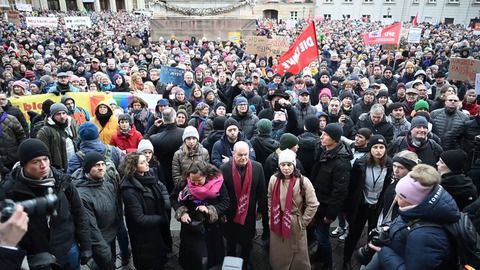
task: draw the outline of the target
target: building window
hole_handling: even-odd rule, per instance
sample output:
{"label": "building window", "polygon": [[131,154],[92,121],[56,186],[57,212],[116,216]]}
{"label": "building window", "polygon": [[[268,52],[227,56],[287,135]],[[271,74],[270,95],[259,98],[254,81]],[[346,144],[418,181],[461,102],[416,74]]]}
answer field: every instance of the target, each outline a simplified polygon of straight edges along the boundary
{"label": "building window", "polygon": [[384,3],[388,4],[393,3],[395,3],[395,0],[384,0]]}
{"label": "building window", "polygon": [[419,0],[413,0],[412,3],[413,4],[419,4]]}
{"label": "building window", "polygon": [[348,3],[350,4],[354,1],[352,0],[344,0],[344,3]]}
{"label": "building window", "polygon": [[437,1],[435,0],[428,0],[428,2],[426,3],[431,4],[436,4]]}
{"label": "building window", "polygon": [[331,16],[333,15],[330,14],[324,14],[324,19],[327,20],[331,20]]}
{"label": "building window", "polygon": [[458,4],[461,2],[458,0],[448,0],[448,4]]}
{"label": "building window", "polygon": [[373,3],[373,0],[363,0],[364,3]]}
{"label": "building window", "polygon": [[333,3],[333,0],[324,0],[324,3]]}
{"label": "building window", "polygon": [[445,24],[453,24],[454,22],[454,18],[445,18],[444,21]]}
{"label": "building window", "polygon": [[291,17],[289,18],[296,20],[297,20],[298,16],[298,12],[296,11],[291,11],[290,13]]}

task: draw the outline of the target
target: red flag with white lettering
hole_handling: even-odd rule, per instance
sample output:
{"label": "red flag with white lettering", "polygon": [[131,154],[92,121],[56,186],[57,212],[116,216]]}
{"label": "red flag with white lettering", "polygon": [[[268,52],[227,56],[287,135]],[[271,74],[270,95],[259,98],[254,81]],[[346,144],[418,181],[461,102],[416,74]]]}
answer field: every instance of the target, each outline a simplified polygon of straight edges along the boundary
{"label": "red flag with white lettering", "polygon": [[400,40],[402,24],[400,23],[395,23],[391,25],[386,27],[379,30],[364,34],[363,35],[364,44],[366,45],[381,44],[391,44],[398,45],[398,44]]}
{"label": "red flag with white lettering", "polygon": [[418,13],[417,11],[416,15],[412,21],[412,25],[413,27],[417,26],[418,22]]}
{"label": "red flag with white lettering", "polygon": [[318,59],[318,48],[314,21],[311,21],[308,26],[298,37],[292,45],[287,52],[280,56],[279,61],[277,68],[278,68],[277,72],[281,75],[287,72],[294,74],[298,74],[305,67],[310,64],[313,60]]}

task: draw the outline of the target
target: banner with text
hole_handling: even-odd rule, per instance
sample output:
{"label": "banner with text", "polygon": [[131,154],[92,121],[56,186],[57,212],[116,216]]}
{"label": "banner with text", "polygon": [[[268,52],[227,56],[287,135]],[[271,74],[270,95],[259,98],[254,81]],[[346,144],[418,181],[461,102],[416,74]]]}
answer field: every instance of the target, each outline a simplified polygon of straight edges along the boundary
{"label": "banner with text", "polygon": [[449,66],[448,79],[454,80],[467,81],[475,81],[476,75],[478,73],[480,73],[480,60],[460,58],[449,58],[450,63]]}
{"label": "banner with text", "polygon": [[178,68],[166,66],[162,66],[160,72],[160,80],[162,83],[179,85],[183,84],[184,80],[184,76],[185,70]]}
{"label": "banner with text", "polygon": [[306,66],[310,64],[314,60],[318,59],[318,47],[314,22],[312,21],[304,31],[300,34],[292,45],[287,52],[282,55],[279,59],[279,63],[277,69],[278,73],[282,75],[287,72],[297,74]]}
{"label": "banner with text", "polygon": [[58,19],[55,17],[26,17],[26,21],[27,27],[52,27],[54,28],[58,26]]}
{"label": "banner with text", "polygon": [[17,10],[22,11],[28,12],[32,12],[33,8],[32,10],[32,6],[31,4],[21,3],[16,3],[15,5],[17,9]]}
{"label": "banner with text", "polygon": [[64,19],[66,27],[70,29],[76,29],[80,27],[81,26],[85,26],[89,28],[91,28],[92,22],[91,24],[91,20],[89,16],[76,16],[74,17],[65,17]]}
{"label": "banner with text", "polygon": [[287,51],[290,45],[287,38],[283,37],[276,37],[269,39],[263,36],[246,36],[245,41],[247,46],[246,51],[251,54],[255,54],[259,56],[274,56],[281,55]]}
{"label": "banner with text", "polygon": [[398,44],[400,40],[402,25],[401,23],[395,23],[393,24],[388,26],[384,28],[379,29],[379,30],[364,34],[363,35],[364,44],[366,45],[385,44],[391,44],[398,45]]}

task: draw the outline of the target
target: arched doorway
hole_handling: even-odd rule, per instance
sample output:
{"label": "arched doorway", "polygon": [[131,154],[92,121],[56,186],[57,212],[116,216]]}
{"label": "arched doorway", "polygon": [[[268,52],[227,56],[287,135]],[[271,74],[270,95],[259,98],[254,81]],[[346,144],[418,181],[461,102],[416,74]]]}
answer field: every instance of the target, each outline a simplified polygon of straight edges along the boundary
{"label": "arched doorway", "polygon": [[276,10],[268,9],[263,11],[263,16],[264,18],[273,19],[277,20],[278,18],[278,11]]}

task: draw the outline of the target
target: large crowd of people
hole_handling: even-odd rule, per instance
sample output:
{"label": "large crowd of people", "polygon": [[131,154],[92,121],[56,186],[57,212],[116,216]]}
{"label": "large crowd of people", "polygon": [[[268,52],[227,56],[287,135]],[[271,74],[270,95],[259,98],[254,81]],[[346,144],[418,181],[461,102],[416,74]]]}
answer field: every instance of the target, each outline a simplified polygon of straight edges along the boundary
{"label": "large crowd of people", "polygon": [[[86,264],[92,269],[114,269],[118,245],[123,267],[133,264],[136,269],[163,269],[173,248],[171,217],[181,222],[178,264],[184,269],[209,269],[221,266],[225,255],[243,258],[243,269],[253,269],[251,258],[252,244],[258,229],[263,229],[262,238],[268,248],[271,269],[333,269],[331,237],[344,241],[343,269],[348,270],[358,261],[367,269],[458,269],[458,251],[450,234],[440,226],[458,222],[461,212],[467,213],[480,233],[480,201],[477,197],[480,186],[480,107],[473,82],[448,79],[450,57],[480,59],[480,37],[470,28],[458,25],[423,23],[421,44],[408,44],[403,38],[396,51],[362,44],[361,34],[380,28],[381,23],[358,20],[316,21],[320,56],[299,74],[277,74],[278,56],[258,56],[247,53],[244,41],[236,43],[198,37],[180,41],[174,36],[151,40],[148,28],[148,18],[126,13],[89,13],[93,27],[76,29],[58,28],[28,28],[24,21],[17,25],[4,21],[0,22],[0,191],[0,199],[26,200],[43,196],[53,190],[58,198],[55,215],[25,217],[16,212],[11,219],[28,221],[28,230],[11,220],[0,225],[0,264],[11,265],[22,256],[12,256],[18,242],[18,251],[26,254],[29,269],[77,269]],[[81,107],[71,94],[77,92],[132,93],[133,97],[125,109],[113,99],[99,103],[91,112]],[[307,23],[299,20],[294,27],[282,20],[260,19],[256,35],[296,37]],[[60,101],[42,100],[42,112],[23,112],[10,101],[21,97],[47,93],[60,96]],[[387,223],[390,241],[383,246],[373,243],[357,252],[363,230],[367,224],[369,231]],[[164,65],[185,70],[182,84],[162,83],[160,73]],[[152,111],[140,94],[158,94],[157,106]],[[13,223],[19,227],[9,241],[2,241],[2,231]],[[418,220],[441,225],[409,228]],[[126,40],[132,37],[142,41],[134,48]],[[59,18],[76,13],[52,13]],[[260,218],[263,228],[255,227]]]}

